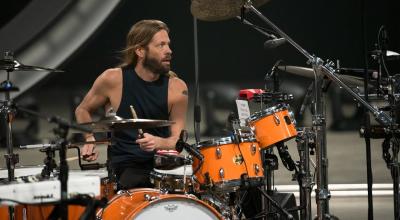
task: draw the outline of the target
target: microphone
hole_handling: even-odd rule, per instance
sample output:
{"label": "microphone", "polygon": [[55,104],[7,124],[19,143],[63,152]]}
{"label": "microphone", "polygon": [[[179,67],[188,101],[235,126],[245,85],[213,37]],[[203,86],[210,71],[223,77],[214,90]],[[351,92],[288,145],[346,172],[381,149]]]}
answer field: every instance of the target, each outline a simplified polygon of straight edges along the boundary
{"label": "microphone", "polygon": [[314,84],[313,82],[312,82],[307,89],[300,108],[299,113],[300,116],[303,115],[304,112],[306,107],[307,106],[312,95]]}
{"label": "microphone", "polygon": [[264,45],[264,49],[272,49],[277,47],[285,43],[286,41],[286,39],[284,38],[275,38],[277,39],[273,39],[265,41]]}
{"label": "microphone", "polygon": [[190,154],[194,156],[200,160],[202,161],[204,158],[204,157],[197,148],[192,145],[189,144],[184,141],[184,136],[187,135],[186,131],[184,130],[182,130],[180,136],[180,137],[176,144],[176,149],[179,153],[180,152],[184,149]]}
{"label": "microphone", "polygon": [[274,145],[277,147],[279,155],[281,159],[284,166],[290,171],[292,171],[296,169],[296,165],[292,158],[291,157],[288,151],[288,149],[286,145],[285,146],[283,142],[279,142]]}

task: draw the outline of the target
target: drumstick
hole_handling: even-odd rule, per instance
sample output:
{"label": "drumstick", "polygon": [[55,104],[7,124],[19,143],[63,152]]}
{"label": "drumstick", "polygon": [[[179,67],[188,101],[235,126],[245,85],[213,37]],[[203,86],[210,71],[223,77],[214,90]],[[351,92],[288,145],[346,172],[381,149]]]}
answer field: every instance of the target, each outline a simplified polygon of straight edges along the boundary
{"label": "drumstick", "polygon": [[[130,104],[130,108],[132,115],[133,119],[138,119],[136,112],[133,106],[131,105]],[[143,138],[144,137],[143,133],[144,133],[142,129],[140,128],[138,128],[138,136],[139,138]]]}
{"label": "drumstick", "polygon": [[[77,160],[80,158],[77,156],[73,157],[66,158],[66,161],[72,161]],[[93,154],[83,156],[82,154],[80,157],[82,160],[83,158],[91,156],[95,154],[96,153],[91,153]]]}
{"label": "drumstick", "polygon": [[[73,157],[66,158],[66,161],[69,161],[67,162],[77,160],[80,158],[77,156]],[[83,156],[80,157],[83,158]]]}

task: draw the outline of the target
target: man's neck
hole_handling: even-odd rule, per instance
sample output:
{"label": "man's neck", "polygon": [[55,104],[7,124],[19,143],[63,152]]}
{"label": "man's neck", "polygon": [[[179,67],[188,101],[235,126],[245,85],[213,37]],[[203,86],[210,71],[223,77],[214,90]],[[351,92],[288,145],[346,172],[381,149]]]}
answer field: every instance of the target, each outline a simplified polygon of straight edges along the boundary
{"label": "man's neck", "polygon": [[139,77],[145,81],[147,81],[151,82],[156,80],[161,76],[158,74],[154,73],[146,68],[139,64],[140,65],[136,65],[135,70]]}

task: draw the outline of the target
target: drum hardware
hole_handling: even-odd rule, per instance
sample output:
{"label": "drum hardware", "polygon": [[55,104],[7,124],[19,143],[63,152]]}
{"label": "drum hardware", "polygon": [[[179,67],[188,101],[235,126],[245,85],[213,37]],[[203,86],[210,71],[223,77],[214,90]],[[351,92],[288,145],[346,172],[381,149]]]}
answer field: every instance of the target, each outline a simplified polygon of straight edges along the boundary
{"label": "drum hardware", "polygon": [[295,173],[293,177],[298,182],[300,190],[300,213],[301,219],[306,220],[312,220],[311,203],[311,197],[312,189],[314,185],[313,177],[310,171],[310,155],[314,154],[313,149],[315,148],[314,141],[315,136],[311,128],[304,127],[298,130],[298,134],[296,138],[297,148],[299,153],[298,172]]}
{"label": "drum hardware", "polygon": [[253,12],[269,25],[274,30],[291,44],[308,59],[308,63],[311,64],[316,75],[315,82],[315,114],[313,118],[313,124],[316,131],[317,161],[318,166],[317,179],[317,213],[318,219],[329,219],[332,217],[329,213],[329,192],[327,188],[328,184],[327,179],[327,168],[326,145],[326,129],[324,105],[323,100],[324,100],[322,90],[322,79],[320,74],[322,74],[340,86],[354,97],[360,103],[373,113],[378,122],[384,125],[388,125],[392,123],[392,119],[385,113],[376,109],[357,94],[335,74],[331,63],[324,64],[324,62],[321,58],[311,55],[268,19],[259,12],[252,4],[251,0],[247,0],[244,5],[244,7]]}
{"label": "drum hardware", "polygon": [[[44,68],[24,65],[17,61],[14,57],[14,53],[10,51],[6,51],[2,60],[0,60],[0,70],[5,70],[7,73],[7,79],[0,84],[0,92],[5,92],[5,101],[1,102],[0,111],[1,116],[5,118],[6,126],[6,140],[7,154],[4,155],[6,162],[6,166],[8,170],[8,181],[10,182],[15,179],[14,171],[15,173],[15,165],[19,162],[19,158],[18,154],[13,154],[12,131],[12,122],[15,115],[17,111],[15,108],[14,103],[10,96],[10,92],[14,92],[19,90],[16,86],[15,88],[13,84],[10,80],[10,72],[17,71],[57,71],[54,69]],[[9,209],[10,218],[13,219],[14,211],[11,206]]]}
{"label": "drum hardware", "polygon": [[51,148],[59,150],[59,156],[60,160],[59,169],[59,179],[61,183],[61,197],[59,205],[59,209],[54,209],[51,216],[55,215],[61,217],[61,219],[68,219],[68,192],[67,188],[68,174],[68,170],[69,170],[66,158],[66,152],[68,148],[69,144],[66,139],[69,129],[72,128],[84,132],[92,132],[90,129],[83,126],[70,123],[60,117],[56,116],[51,116],[49,117],[28,109],[18,107],[18,110],[22,111],[34,116],[46,119],[49,123],[53,123],[57,124],[57,128],[53,129],[53,131],[58,137],[58,139]]}

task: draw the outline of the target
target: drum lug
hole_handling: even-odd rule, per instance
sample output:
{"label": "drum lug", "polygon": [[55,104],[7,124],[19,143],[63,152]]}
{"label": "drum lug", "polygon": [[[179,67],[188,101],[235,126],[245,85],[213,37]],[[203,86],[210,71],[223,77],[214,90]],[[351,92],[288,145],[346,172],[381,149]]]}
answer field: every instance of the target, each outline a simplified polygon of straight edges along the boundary
{"label": "drum lug", "polygon": [[274,113],[273,116],[274,116],[274,120],[277,126],[278,125],[280,124],[280,120],[278,115]]}
{"label": "drum lug", "polygon": [[257,176],[260,170],[260,168],[258,164],[254,164],[255,175],[256,174]]}
{"label": "drum lug", "polygon": [[132,193],[128,191],[130,190],[120,190],[115,194],[119,195],[126,194],[129,196],[133,195],[132,194]]}
{"label": "drum lug", "polygon": [[250,151],[251,149],[251,154],[254,155],[256,153],[257,147],[255,143],[252,143],[251,146]]}
{"label": "drum lug", "polygon": [[218,159],[221,159],[222,155],[221,149],[218,147],[216,149],[216,155]]}
{"label": "drum lug", "polygon": [[158,198],[159,197],[148,195],[150,194],[144,194],[144,199],[147,201],[152,201]]}
{"label": "drum lug", "polygon": [[225,173],[224,174],[224,169],[222,168],[220,168],[219,173],[221,179],[224,179]]}

